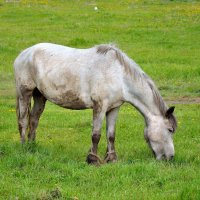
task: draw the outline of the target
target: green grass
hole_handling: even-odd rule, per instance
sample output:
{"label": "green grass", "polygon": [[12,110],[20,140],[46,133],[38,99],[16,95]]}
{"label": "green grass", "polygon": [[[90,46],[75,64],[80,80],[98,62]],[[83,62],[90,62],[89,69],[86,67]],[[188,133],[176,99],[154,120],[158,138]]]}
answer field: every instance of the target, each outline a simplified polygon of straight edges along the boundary
{"label": "green grass", "polygon": [[[177,1],[151,0],[119,1],[115,0],[107,1],[72,1],[22,0],[18,3],[14,2],[8,3],[2,0],[0,4],[0,118],[0,199],[112,199],[200,199],[200,173],[199,169],[200,161],[199,151],[200,147],[200,127],[199,123],[200,115],[200,104],[176,104],[176,113],[179,127],[174,137],[175,148],[176,152],[175,160],[171,162],[155,161],[143,137],[144,121],[137,111],[128,105],[124,105],[120,111],[117,126],[116,148],[118,155],[118,162],[114,164],[107,164],[97,168],[86,164],[85,159],[91,143],[90,139],[92,114],[91,110],[81,111],[72,111],[63,109],[48,103],[39,124],[36,144],[20,145],[15,113],[15,97],[14,80],[12,63],[20,51],[36,43],[43,42],[51,42],[81,48],[86,48],[98,44],[111,42],[115,43],[140,65],[156,82],[164,98],[176,100],[187,97],[191,99],[200,97],[200,57],[200,3],[196,1]],[[106,148],[105,123],[99,148],[99,155],[103,158]],[[98,11],[94,11],[95,6],[99,7]]]}
{"label": "green grass", "polygon": [[[64,199],[70,198],[89,199],[155,199],[159,198],[166,199],[198,199],[200,196],[199,188],[200,176],[199,167],[200,163],[199,150],[200,138],[198,134],[200,129],[199,121],[200,115],[199,113],[200,105],[177,105],[177,116],[179,120],[179,128],[177,134],[174,136],[176,152],[176,156],[174,162],[159,162],[154,159],[143,138],[143,121],[140,115],[129,105],[125,105],[120,112],[117,125],[117,133],[116,146],[118,154],[118,162],[114,164],[110,164],[104,165],[98,168],[89,166],[84,162],[90,145],[91,119],[91,111],[75,111],[65,110],[52,104],[48,104],[38,129],[37,144],[28,144],[22,147],[19,142],[19,137],[15,122],[15,118],[13,111],[14,103],[13,100],[1,105],[4,121],[1,125],[2,128],[0,142],[0,157],[1,183],[0,196],[4,199],[14,199],[14,197],[19,197],[19,199],[50,199],[53,192],[57,191],[58,195]],[[99,151],[100,156],[103,157],[106,148],[105,129],[104,125]]]}

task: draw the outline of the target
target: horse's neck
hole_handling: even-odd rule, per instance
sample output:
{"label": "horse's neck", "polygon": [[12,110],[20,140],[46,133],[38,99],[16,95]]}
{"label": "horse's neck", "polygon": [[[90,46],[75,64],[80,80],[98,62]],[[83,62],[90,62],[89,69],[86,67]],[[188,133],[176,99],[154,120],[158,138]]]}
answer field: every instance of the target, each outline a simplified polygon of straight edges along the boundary
{"label": "horse's neck", "polygon": [[159,107],[155,101],[154,97],[153,92],[145,79],[143,81],[142,77],[138,78],[137,80],[130,77],[127,77],[125,86],[126,84],[126,93],[125,91],[126,100],[139,110],[139,111],[144,117],[146,121],[146,123],[148,123],[147,121],[153,116],[157,116],[161,115]]}

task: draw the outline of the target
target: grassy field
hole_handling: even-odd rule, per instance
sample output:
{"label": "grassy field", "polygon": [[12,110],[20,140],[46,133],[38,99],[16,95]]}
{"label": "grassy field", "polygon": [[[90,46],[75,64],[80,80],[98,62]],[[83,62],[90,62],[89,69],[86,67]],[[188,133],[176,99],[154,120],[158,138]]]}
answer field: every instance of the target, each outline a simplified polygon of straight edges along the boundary
{"label": "grassy field", "polygon": [[[198,1],[137,0],[133,1],[129,0],[121,1],[114,0],[106,1],[60,1],[36,0],[6,1],[0,0],[0,199],[25,199],[39,199],[43,200],[56,199],[110,199],[200,199],[200,111],[200,5]],[[16,122],[15,107],[15,89],[12,63],[21,50],[40,42],[51,42],[76,47],[85,48],[102,43],[115,43],[140,65],[155,81],[163,97],[172,105],[176,103],[176,114],[179,127],[174,137],[176,155],[174,160],[170,162],[155,160],[144,140],[143,135],[144,121],[138,112],[129,105],[124,105],[120,111],[117,126],[116,148],[118,155],[118,162],[114,164],[107,164],[100,167],[89,166],[84,162],[91,143],[90,139],[92,114],[91,110],[81,111],[64,110],[48,102],[38,128],[37,143],[21,146]],[[105,123],[99,148],[99,155],[103,158],[106,148]],[[93,10],[96,5],[99,10]]]}

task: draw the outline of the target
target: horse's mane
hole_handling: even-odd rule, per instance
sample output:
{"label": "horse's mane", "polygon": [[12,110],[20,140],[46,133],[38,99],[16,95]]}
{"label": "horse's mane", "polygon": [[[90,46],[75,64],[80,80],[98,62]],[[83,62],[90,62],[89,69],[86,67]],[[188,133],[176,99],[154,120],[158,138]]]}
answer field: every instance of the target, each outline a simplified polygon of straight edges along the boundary
{"label": "horse's mane", "polygon": [[[106,55],[109,51],[114,51],[115,53],[116,58],[125,69],[125,71],[129,74],[133,74],[131,73],[130,60],[126,55],[114,45],[112,44],[104,44],[96,46],[97,50],[97,53]],[[139,75],[136,70],[134,74],[135,76],[136,72],[138,76]]]}
{"label": "horse's mane", "polygon": [[[157,88],[151,78],[143,72],[139,66],[124,53],[114,45],[112,44],[104,44],[96,46],[97,52],[97,53],[106,55],[109,51],[114,51],[115,53],[116,58],[125,69],[125,72],[131,75],[134,79],[138,78],[142,80],[142,81],[146,81],[150,88],[152,92],[154,99],[155,104],[158,105],[161,114],[165,117],[168,107],[167,106],[163,100]],[[175,119],[174,115],[171,115],[169,119],[170,123],[171,123],[174,130],[175,130],[177,126],[176,117]]]}

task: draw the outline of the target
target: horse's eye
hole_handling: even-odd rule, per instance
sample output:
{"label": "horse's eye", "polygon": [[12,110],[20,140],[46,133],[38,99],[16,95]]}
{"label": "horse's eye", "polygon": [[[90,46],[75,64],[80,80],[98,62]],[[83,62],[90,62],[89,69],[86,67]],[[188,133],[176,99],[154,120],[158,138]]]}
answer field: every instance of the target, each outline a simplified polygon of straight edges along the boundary
{"label": "horse's eye", "polygon": [[172,133],[174,132],[173,128],[168,128],[168,130],[171,134]]}

